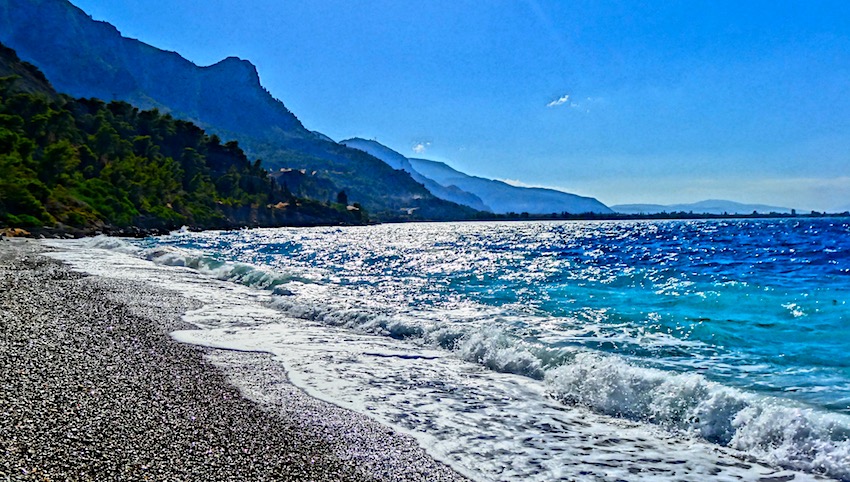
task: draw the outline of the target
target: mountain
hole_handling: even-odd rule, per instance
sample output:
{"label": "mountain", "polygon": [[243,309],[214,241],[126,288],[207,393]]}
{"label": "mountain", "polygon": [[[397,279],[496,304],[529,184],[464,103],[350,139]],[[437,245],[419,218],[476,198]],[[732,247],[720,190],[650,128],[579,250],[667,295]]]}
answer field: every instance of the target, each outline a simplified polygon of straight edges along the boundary
{"label": "mountain", "polygon": [[608,213],[613,212],[596,200],[550,189],[517,187],[503,182],[467,175],[454,169],[443,163],[421,159],[411,159],[375,141],[358,138],[353,138],[339,142],[350,147],[362,150],[382,160],[395,169],[403,170],[410,173],[413,178],[424,185],[435,196],[472,207],[479,210],[502,214],[511,212],[518,213],[524,212],[542,214],[567,212],[577,214],[590,212],[599,213]]}
{"label": "mountain", "polygon": [[16,50],[21,58],[31,60],[52,80],[59,91],[78,97],[93,97],[105,100],[123,100],[143,109],[159,108],[181,118],[226,131],[252,130],[267,135],[272,128],[299,137],[311,135],[291,112],[262,89],[256,69],[250,62],[233,57],[229,57],[209,67],[199,67],[174,52],[166,52],[136,40],[124,38],[115,27],[107,23],[93,20],[81,10],[64,0],[10,0],[0,3],[0,41]]}
{"label": "mountain", "polygon": [[518,187],[499,181],[468,175],[452,168],[444,163],[429,160],[410,158],[409,161],[413,168],[422,175],[445,186],[454,186],[477,196],[496,213],[520,213],[524,212],[537,214],[560,213],[566,212],[571,214],[594,213],[612,213],[613,211],[594,198],[580,196],[559,191],[553,189]]}
{"label": "mountain", "polygon": [[[164,51],[137,40],[123,37],[115,27],[105,22],[96,21],[66,0],[5,0],[0,3],[0,41],[16,50],[21,58],[38,66],[59,90],[73,96],[125,101],[144,109],[155,108],[179,118],[191,121],[223,138],[236,138],[250,158],[262,158],[265,165],[275,170],[294,169],[307,171],[309,175],[301,185],[303,191],[296,194],[332,201],[340,190],[353,202],[359,202],[379,220],[468,218],[476,214],[473,210],[435,197],[406,173],[394,170],[381,161],[363,152],[335,143],[325,136],[308,130],[283,104],[262,87],[256,68],[248,61],[230,57],[210,66],[200,67],[173,52]],[[334,188],[327,192],[328,181]]]}
{"label": "mountain", "polygon": [[409,173],[415,172],[407,157],[388,147],[373,140],[368,140],[357,137],[340,141],[341,144],[366,152],[383,161],[394,169],[407,171]]}
{"label": "mountain", "polygon": [[436,197],[470,207],[477,210],[492,212],[492,209],[488,206],[476,195],[465,191],[453,185],[445,186],[423,175],[413,168],[408,158],[376,141],[359,138],[354,138],[340,141],[340,143],[365,152],[383,161],[395,170],[403,170],[410,174],[412,178],[421,184]]}
{"label": "mountain", "polygon": [[750,214],[755,211],[762,214],[777,213],[790,214],[793,210],[789,208],[757,204],[746,204],[724,200],[706,200],[688,204],[660,205],[656,204],[626,204],[610,206],[616,212],[626,214],[653,214],[665,212],[681,212],[701,214]]}

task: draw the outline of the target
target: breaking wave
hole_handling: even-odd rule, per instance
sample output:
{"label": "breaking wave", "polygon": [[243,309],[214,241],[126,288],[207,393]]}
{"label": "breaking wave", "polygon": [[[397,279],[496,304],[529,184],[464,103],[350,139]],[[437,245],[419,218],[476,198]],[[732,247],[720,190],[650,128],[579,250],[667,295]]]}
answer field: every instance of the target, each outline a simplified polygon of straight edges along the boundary
{"label": "breaking wave", "polygon": [[674,431],[696,436],[711,442],[739,450],[778,466],[812,472],[843,479],[850,479],[850,417],[814,409],[782,399],[753,394],[713,382],[698,374],[676,374],[656,369],[636,366],[628,363],[620,357],[589,352],[576,353],[572,360],[547,372],[545,379],[550,395],[566,404],[584,406],[603,414],[659,425]]}

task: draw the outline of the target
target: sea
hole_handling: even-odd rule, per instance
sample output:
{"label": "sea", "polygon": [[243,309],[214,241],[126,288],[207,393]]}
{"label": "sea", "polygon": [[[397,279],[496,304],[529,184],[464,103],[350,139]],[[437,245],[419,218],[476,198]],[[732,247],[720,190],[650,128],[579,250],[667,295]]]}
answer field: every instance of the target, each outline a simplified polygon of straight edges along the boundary
{"label": "sea", "polygon": [[416,439],[429,454],[475,480],[653,480],[657,481],[718,480],[850,480],[850,218],[729,220],[414,223],[353,227],[286,228],[196,232],[183,229],[166,236],[132,239],[101,237],[46,242],[56,249],[53,255],[79,270],[102,276],[136,280],[176,291],[201,303],[183,317],[198,329],[172,332],[177,341],[228,350],[267,353],[285,369],[286,379],[310,395],[363,414]]}

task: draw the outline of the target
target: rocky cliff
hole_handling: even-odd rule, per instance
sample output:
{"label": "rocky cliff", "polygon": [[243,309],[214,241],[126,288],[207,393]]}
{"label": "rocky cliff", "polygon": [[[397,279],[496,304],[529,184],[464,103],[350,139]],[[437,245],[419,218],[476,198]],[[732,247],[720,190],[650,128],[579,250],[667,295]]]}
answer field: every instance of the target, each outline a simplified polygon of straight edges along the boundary
{"label": "rocky cliff", "polygon": [[134,39],[122,37],[115,27],[105,22],[95,21],[81,10],[66,1],[54,0],[9,0],[0,4],[0,41],[16,50],[21,58],[34,63],[54,82],[56,89],[76,97],[93,97],[105,100],[123,100],[144,109],[159,108],[174,115],[218,130],[236,132],[248,130],[268,135],[273,131],[299,137],[314,137],[285,106],[262,88],[256,68],[249,61],[229,57],[211,66],[199,67],[176,53],[161,50]]}

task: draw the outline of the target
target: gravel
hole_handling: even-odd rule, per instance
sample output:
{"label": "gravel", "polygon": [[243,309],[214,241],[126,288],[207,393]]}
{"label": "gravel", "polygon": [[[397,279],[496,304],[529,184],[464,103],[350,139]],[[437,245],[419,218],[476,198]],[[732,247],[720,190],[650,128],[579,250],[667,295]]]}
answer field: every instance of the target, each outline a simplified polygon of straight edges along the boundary
{"label": "gravel", "polygon": [[[443,481],[465,480],[455,472],[428,456],[411,437],[397,433],[366,417],[309,397],[290,384],[278,382],[285,377],[284,368],[259,354],[242,355],[179,344],[167,336],[171,330],[191,328],[180,320],[180,313],[193,307],[193,301],[142,283],[122,282],[79,274],[40,254],[46,248],[32,240],[0,241],[0,480],[186,480]],[[274,395],[261,405],[246,398],[241,393]]]}

